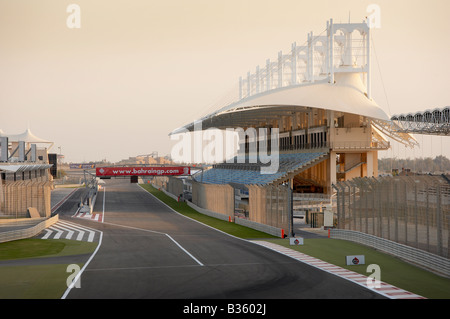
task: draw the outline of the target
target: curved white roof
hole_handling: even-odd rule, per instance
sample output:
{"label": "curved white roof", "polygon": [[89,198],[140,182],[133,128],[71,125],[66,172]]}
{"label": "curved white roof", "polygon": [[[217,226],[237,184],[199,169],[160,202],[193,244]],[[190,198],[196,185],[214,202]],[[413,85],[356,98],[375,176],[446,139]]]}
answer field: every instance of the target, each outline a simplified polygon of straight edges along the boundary
{"label": "curved white roof", "polygon": [[30,129],[27,129],[26,131],[20,134],[11,135],[5,134],[3,135],[8,137],[9,142],[14,142],[23,141],[27,143],[53,143],[53,142],[46,140],[43,139],[36,136],[32,133]]}
{"label": "curved white roof", "polygon": [[[201,119],[203,128],[210,127],[224,128],[227,124],[229,128],[236,124],[243,124],[246,119],[250,121],[255,118],[270,117],[270,113],[274,116],[280,116],[284,112],[302,111],[306,107],[310,107],[356,114],[384,121],[390,121],[390,118],[374,101],[367,98],[365,86],[362,82],[360,73],[335,73],[335,83],[331,84],[327,82],[319,82],[281,88],[258,94],[229,105],[217,111],[206,116]],[[187,130],[192,130],[194,123],[192,123],[175,130],[170,134],[175,134],[183,132]]]}

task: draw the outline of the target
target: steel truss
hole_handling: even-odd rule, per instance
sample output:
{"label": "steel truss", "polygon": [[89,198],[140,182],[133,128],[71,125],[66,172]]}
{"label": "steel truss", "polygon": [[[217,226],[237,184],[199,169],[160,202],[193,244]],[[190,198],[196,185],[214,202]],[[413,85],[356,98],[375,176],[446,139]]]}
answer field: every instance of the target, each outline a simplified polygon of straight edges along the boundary
{"label": "steel truss", "polygon": [[446,136],[450,135],[450,107],[449,106],[439,109],[427,110],[415,113],[401,114],[392,116],[391,119],[397,125],[396,130],[397,132],[406,133],[435,135],[442,135]]}

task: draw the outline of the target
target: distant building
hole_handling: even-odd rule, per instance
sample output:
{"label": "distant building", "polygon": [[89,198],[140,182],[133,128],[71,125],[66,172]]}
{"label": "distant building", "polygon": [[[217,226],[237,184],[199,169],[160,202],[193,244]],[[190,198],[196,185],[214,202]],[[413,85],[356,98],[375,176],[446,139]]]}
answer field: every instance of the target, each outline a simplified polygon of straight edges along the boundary
{"label": "distant building", "polygon": [[28,128],[24,133],[15,135],[9,135],[0,130],[0,217],[3,216],[16,218],[37,217],[50,217],[51,213],[51,191],[53,188],[53,174],[56,174],[56,154],[49,154],[48,152],[53,145],[53,142],[37,137]]}

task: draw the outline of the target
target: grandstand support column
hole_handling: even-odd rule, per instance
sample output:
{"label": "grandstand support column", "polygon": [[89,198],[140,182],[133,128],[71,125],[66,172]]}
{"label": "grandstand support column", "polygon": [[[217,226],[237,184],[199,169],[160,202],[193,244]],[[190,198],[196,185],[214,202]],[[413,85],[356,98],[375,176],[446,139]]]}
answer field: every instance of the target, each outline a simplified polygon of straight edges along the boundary
{"label": "grandstand support column", "polygon": [[282,55],[282,51],[279,51],[278,56],[278,88],[281,88],[283,85],[283,70]]}
{"label": "grandstand support column", "polygon": [[328,45],[329,51],[329,64],[330,80],[330,84],[334,84],[334,36],[333,19],[330,19],[330,20],[329,24],[327,24],[329,43],[329,47]]}
{"label": "grandstand support column", "polygon": [[240,101],[243,97],[243,81],[241,76],[239,79],[239,99]]}
{"label": "grandstand support column", "polygon": [[329,163],[329,167],[327,171],[327,193],[330,194],[332,193],[332,185],[337,183],[336,174],[336,152],[331,150],[330,149]]}
{"label": "grandstand support column", "polygon": [[367,170],[367,177],[373,177],[374,175],[374,153],[373,151],[369,151],[366,156]]}
{"label": "grandstand support column", "polygon": [[297,51],[296,44],[295,41],[292,45],[292,50],[291,64],[292,62],[291,68],[292,72],[291,77],[292,75],[291,81],[291,85],[293,85],[297,84]]}
{"label": "grandstand support column", "polygon": [[288,186],[289,188],[289,216],[288,214],[289,220],[289,237],[295,237],[295,235],[293,227],[294,223],[293,222],[293,179],[291,178],[290,177]]}
{"label": "grandstand support column", "polygon": [[370,65],[371,59],[371,49],[370,32],[370,28],[367,29],[366,37],[367,45],[366,43],[367,49],[366,47],[367,56],[366,61],[367,69],[366,73],[367,83],[367,97],[370,101],[372,99],[371,92],[371,69]]}
{"label": "grandstand support column", "polygon": [[248,72],[247,75],[247,97],[251,95],[251,79],[250,72]]}
{"label": "grandstand support column", "polygon": [[331,136],[335,136],[335,132],[336,130],[334,120],[334,111],[330,110],[331,111],[327,111],[327,115],[328,131],[328,136],[327,141],[329,141],[331,140]]}

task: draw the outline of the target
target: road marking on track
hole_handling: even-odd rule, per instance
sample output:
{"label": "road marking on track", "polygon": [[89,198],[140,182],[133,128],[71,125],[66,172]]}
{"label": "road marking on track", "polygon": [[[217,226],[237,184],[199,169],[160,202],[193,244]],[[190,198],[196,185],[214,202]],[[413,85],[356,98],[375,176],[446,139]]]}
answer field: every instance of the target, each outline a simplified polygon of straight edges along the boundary
{"label": "road marking on track", "polygon": [[56,233],[54,237],[52,238],[56,239],[59,239],[63,232],[63,231],[59,229],[55,226],[56,224],[53,225],[53,226],[48,229],[52,230],[57,232]]}
{"label": "road marking on track", "polygon": [[82,208],[78,208],[78,209],[72,217],[75,218],[81,218],[85,219],[99,222],[103,223],[104,222],[105,210],[105,201],[106,187],[103,187],[103,208],[102,212],[98,213],[81,213],[80,210]]}
{"label": "road marking on track", "polygon": [[66,223],[63,223],[66,227],[73,230],[78,232],[78,235],[76,239],[77,240],[81,241],[84,235],[85,231],[87,231],[86,229],[82,228],[76,228],[75,225],[70,224]]}
{"label": "road marking on track", "polygon": [[94,257],[98,251],[102,243],[103,232],[101,231],[95,230],[99,232],[99,241],[97,246],[95,250],[88,260],[84,265],[82,268],[75,277],[72,282],[66,290],[61,298],[62,299],[66,299],[67,296],[73,288],[80,278],[82,274],[91,261]]}
{"label": "road marking on track", "polygon": [[43,229],[47,232],[46,233],[42,238],[42,239],[46,239],[54,232],[48,229]]}
{"label": "road marking on track", "polygon": [[138,230],[146,232],[154,233],[167,236],[170,239],[182,250],[189,256],[198,264],[201,266],[204,266],[201,262],[190,253],[175,240],[168,234],[162,232],[145,229],[135,227],[131,226],[117,224],[113,223],[105,222],[104,224],[122,227],[131,229]]}
{"label": "road marking on track", "polygon": [[187,254],[195,261],[201,266],[205,266],[197,259],[184,248],[176,241],[169,235],[167,233],[166,236],[170,238],[175,244]]}
{"label": "road marking on track", "polygon": [[82,231],[87,232],[89,233],[87,241],[89,242],[93,242],[96,232],[100,232],[97,230],[93,230],[87,227],[83,227],[79,225],[66,222],[60,222],[66,225],[68,225],[77,230],[81,232]]}
{"label": "road marking on track", "polygon": [[[66,235],[65,239],[71,239],[74,233],[74,231],[64,227],[57,223],[51,227],[61,231],[60,237],[64,231],[65,233],[66,231]],[[56,237],[55,235],[55,239],[57,239]]]}
{"label": "road marking on track", "polygon": [[44,230],[46,231],[45,235],[40,238],[43,239],[60,239],[64,234],[66,239],[72,239],[73,234],[77,234],[75,240],[82,241],[85,233],[89,233],[86,241],[93,242],[95,238],[96,233],[100,231],[94,230],[84,227],[70,223],[59,220],[59,221],[50,227]]}
{"label": "road marking on track", "polygon": [[77,218],[81,218],[90,220],[98,222],[103,222],[104,220],[103,214],[101,213],[95,213],[91,214],[87,213],[81,213],[77,211],[72,217]]}

